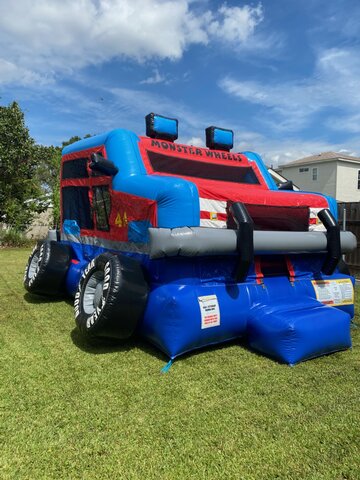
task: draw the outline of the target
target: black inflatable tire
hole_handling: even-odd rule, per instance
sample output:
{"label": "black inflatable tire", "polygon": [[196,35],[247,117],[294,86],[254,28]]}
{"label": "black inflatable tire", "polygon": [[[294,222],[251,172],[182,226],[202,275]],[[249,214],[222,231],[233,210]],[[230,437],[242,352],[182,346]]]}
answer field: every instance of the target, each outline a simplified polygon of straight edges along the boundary
{"label": "black inflatable tire", "polygon": [[31,293],[46,295],[60,295],[65,293],[64,284],[65,279],[71,259],[71,248],[63,243],[54,241],[45,241],[35,246],[30,256],[25,269],[24,280],[24,287]]}
{"label": "black inflatable tire", "polygon": [[132,258],[108,253],[103,253],[92,260],[86,268],[80,280],[74,301],[75,321],[81,333],[88,338],[101,337],[127,339],[133,334],[144,311],[148,293],[148,287],[140,263]]}
{"label": "black inflatable tire", "polygon": [[337,266],[339,272],[346,275],[350,276],[351,274],[348,266],[346,262],[342,259],[341,258]]}

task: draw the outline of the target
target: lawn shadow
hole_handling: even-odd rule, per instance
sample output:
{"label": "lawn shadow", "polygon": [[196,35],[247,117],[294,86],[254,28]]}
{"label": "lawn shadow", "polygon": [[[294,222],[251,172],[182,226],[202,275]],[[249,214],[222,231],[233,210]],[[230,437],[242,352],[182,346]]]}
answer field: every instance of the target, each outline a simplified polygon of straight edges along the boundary
{"label": "lawn shadow", "polygon": [[343,352],[348,350],[348,348],[345,348],[338,350],[331,351],[326,353],[320,354],[302,359],[294,363],[287,363],[286,361],[282,361],[277,358],[256,350],[248,345],[246,337],[239,339],[238,345],[245,350],[250,353],[264,360],[266,360],[272,364],[276,364],[285,367],[294,368],[310,361],[326,357],[330,357],[335,354]]}
{"label": "lawn shadow", "polygon": [[[97,355],[118,352],[127,352],[134,348],[138,348],[148,354],[157,357],[160,361],[168,362],[169,357],[156,347],[149,342],[137,335],[129,339],[123,341],[116,339],[91,339],[84,338],[76,327],[71,331],[71,338],[74,345],[85,352]],[[194,349],[179,356],[180,359],[186,359],[192,356],[200,355],[206,351],[212,351],[226,348],[233,345],[236,345],[257,356],[263,358],[269,358],[265,355],[254,350],[247,344],[247,340],[244,338],[237,338],[227,341]],[[27,303],[36,304],[44,304],[64,302],[73,307],[73,299],[68,297],[48,297],[27,292],[24,295],[24,299]],[[275,359],[270,358],[270,360],[279,364],[284,364]],[[355,323],[354,329],[358,327]]]}
{"label": "lawn shadow", "polygon": [[276,359],[275,359],[255,350],[248,345],[246,337],[239,337],[233,339],[209,345],[204,346],[190,351],[183,354],[178,358],[183,359],[200,355],[205,352],[218,351],[225,349],[232,346],[237,346],[242,349],[257,357],[276,363],[280,365],[286,365]]}
{"label": "lawn shadow", "polygon": [[[74,328],[71,333],[71,339],[75,346],[85,352],[97,355],[102,354],[107,354],[117,352],[127,352],[137,348],[150,355],[155,357],[164,362],[169,362],[169,357],[156,347],[146,340],[137,335],[127,340],[123,341],[109,338],[97,339],[90,339],[84,338],[77,328]],[[195,349],[180,355],[176,360],[185,360],[191,357],[195,357],[206,352],[217,351],[225,349],[232,346],[237,346],[245,350],[255,356],[272,362],[281,365],[287,365],[275,359],[267,356],[249,347],[246,338],[237,338],[227,341],[205,346]]]}
{"label": "lawn shadow", "polygon": [[164,353],[148,342],[138,336],[135,336],[126,340],[113,339],[109,338],[97,339],[95,338],[90,340],[84,337],[77,328],[74,328],[70,334],[73,344],[81,350],[87,353],[95,354],[95,355],[112,353],[117,352],[127,352],[135,348],[137,348],[148,354],[157,358],[162,361],[167,362],[169,359]]}
{"label": "lawn shadow", "polygon": [[240,341],[239,345],[245,350],[255,356],[276,364],[286,366],[290,366],[284,362],[282,362],[279,360],[266,354],[256,350],[250,346],[247,342],[246,336],[245,338],[241,338]]}
{"label": "lawn shadow", "polygon": [[44,296],[27,292],[26,292],[23,297],[25,301],[26,302],[32,304],[39,304],[58,303],[65,301],[64,297]]}
{"label": "lawn shadow", "polygon": [[195,357],[202,354],[206,352],[218,351],[226,349],[232,346],[239,346],[240,344],[241,339],[239,338],[235,338],[230,340],[221,342],[222,343],[216,343],[199,347],[182,354],[178,357],[181,361],[181,359],[186,359],[191,357]]}

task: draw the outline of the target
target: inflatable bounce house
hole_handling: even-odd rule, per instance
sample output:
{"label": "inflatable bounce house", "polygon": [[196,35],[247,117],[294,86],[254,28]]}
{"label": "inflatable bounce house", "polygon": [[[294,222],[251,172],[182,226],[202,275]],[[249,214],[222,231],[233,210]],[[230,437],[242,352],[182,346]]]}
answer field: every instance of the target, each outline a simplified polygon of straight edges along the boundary
{"label": "inflatable bounce house", "polygon": [[136,332],[149,340],[171,359],[195,349],[245,336],[251,348],[282,362],[290,364],[351,347],[350,325],[354,312],[354,282],[342,260],[342,254],[352,251],[357,244],[353,233],[339,231],[336,201],[322,194],[293,191],[291,181],[277,188],[258,154],[251,152],[233,153],[233,131],[211,126],[206,129],[206,149],[175,143],[178,136],[178,120],[150,113],[146,118],[146,136],[138,136],[130,131],[119,129],[79,141],[64,148],[61,169],[61,231],[49,231],[48,239],[36,246],[26,267],[24,283],[28,292],[46,295],[68,294],[74,297],[75,320],[80,331],[85,337],[110,337],[125,340]]}

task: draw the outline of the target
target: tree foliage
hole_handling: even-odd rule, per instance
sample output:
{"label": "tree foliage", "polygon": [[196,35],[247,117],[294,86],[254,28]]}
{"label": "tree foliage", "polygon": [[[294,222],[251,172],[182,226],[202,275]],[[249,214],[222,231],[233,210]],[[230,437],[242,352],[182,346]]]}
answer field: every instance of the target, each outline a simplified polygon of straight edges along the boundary
{"label": "tree foliage", "polygon": [[37,165],[35,156],[34,143],[25,124],[24,115],[17,103],[14,102],[8,106],[0,106],[0,220],[5,222],[18,230],[24,230],[31,221],[35,213],[41,211],[46,207],[41,203],[42,195],[41,187],[38,182],[36,173]]}
{"label": "tree foliage", "polygon": [[37,145],[35,147],[35,154],[37,161],[37,167],[36,171],[37,181],[43,193],[43,195],[47,200],[47,205],[53,207],[53,225],[55,228],[59,226],[60,222],[60,176],[61,154],[61,147]]}
{"label": "tree foliage", "polygon": [[[69,139],[70,140],[64,141],[62,142],[62,146],[63,148],[71,144],[76,142],[77,141],[81,140],[81,137],[77,136],[74,136]],[[83,137],[86,138],[88,137]]]}
{"label": "tree foliage", "polygon": [[[62,147],[36,145],[35,147],[37,162],[37,178],[42,189],[51,200],[51,204],[53,208],[53,227],[60,227],[60,176],[61,156],[62,148],[82,139],[78,136],[74,136],[67,140],[62,142]],[[83,137],[88,138],[92,136],[88,134]]]}
{"label": "tree foliage", "polygon": [[[60,176],[61,154],[62,148],[82,139],[77,135],[62,143],[62,147],[37,145],[31,137],[25,124],[24,115],[17,103],[14,102],[8,106],[0,106],[0,222],[3,222],[19,231],[25,230],[36,214],[46,210],[49,206],[53,206],[53,227],[60,227]],[[88,133],[84,138],[91,137]]]}

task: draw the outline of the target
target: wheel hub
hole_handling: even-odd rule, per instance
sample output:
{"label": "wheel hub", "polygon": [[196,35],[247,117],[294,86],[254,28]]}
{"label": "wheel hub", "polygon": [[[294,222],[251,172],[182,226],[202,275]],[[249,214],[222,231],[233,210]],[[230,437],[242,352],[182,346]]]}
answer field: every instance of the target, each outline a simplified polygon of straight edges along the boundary
{"label": "wheel hub", "polygon": [[38,253],[35,253],[32,258],[30,263],[28,271],[28,275],[29,279],[33,278],[37,270],[37,269],[39,262],[39,257]]}
{"label": "wheel hub", "polygon": [[88,315],[92,315],[93,313],[100,304],[102,296],[103,287],[104,279],[104,272],[99,270],[91,274],[85,286],[82,303],[84,312]]}
{"label": "wheel hub", "polygon": [[100,304],[102,296],[103,288],[103,281],[100,281],[97,285],[95,289],[93,304],[94,304],[94,309],[96,309]]}

